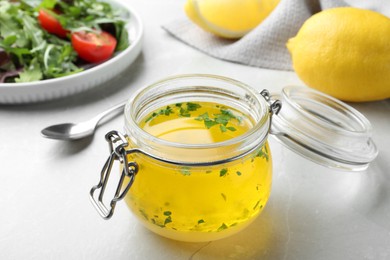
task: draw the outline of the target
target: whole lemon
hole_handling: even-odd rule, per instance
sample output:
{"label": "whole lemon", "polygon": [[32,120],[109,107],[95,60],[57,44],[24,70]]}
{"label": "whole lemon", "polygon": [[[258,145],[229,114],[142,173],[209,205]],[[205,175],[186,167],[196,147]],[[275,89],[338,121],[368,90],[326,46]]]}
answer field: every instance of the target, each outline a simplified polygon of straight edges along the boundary
{"label": "whole lemon", "polygon": [[349,7],[341,7],[326,10],[318,13],[309,18],[303,25],[296,36],[288,41],[287,46],[292,56],[293,68],[301,79],[309,86],[342,100],[351,102],[370,101],[385,99],[390,97],[390,18],[372,11]]}
{"label": "whole lemon", "polygon": [[193,22],[203,29],[216,35],[225,38],[236,39],[243,36],[262,22],[274,9],[278,4],[280,0],[187,0],[184,8],[187,15]]}

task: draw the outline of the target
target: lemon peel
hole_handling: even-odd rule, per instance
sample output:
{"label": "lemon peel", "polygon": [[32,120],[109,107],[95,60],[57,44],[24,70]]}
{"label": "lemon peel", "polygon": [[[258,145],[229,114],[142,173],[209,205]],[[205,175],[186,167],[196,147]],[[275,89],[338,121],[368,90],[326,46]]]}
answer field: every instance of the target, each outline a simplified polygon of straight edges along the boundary
{"label": "lemon peel", "polygon": [[198,0],[187,0],[184,8],[187,15],[195,24],[207,31],[224,38],[235,39],[240,38],[257,26],[272,12],[279,2],[279,0]]}
{"label": "lemon peel", "polygon": [[288,41],[287,47],[291,54],[294,69],[297,74],[308,86],[345,101],[355,102],[372,101],[390,98],[390,18],[372,11],[350,7],[340,7],[323,11],[314,15],[305,22],[296,36]]}

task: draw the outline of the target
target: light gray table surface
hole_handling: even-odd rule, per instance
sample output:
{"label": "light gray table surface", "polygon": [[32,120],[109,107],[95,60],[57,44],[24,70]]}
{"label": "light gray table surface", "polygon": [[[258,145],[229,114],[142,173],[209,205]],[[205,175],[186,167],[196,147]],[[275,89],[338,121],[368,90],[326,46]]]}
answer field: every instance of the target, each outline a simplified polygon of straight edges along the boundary
{"label": "light gray table surface", "polygon": [[242,81],[259,90],[265,88],[277,93],[284,86],[292,84],[304,85],[294,72],[266,70],[217,60],[187,46],[169,36],[160,26],[172,20],[178,12],[182,12],[183,1],[134,0],[130,3],[142,18],[145,28],[143,51],[134,63],[115,79],[89,91],[59,100],[31,105],[0,105],[0,259],[199,259],[390,259],[390,100],[366,103],[351,104],[371,121],[373,128],[373,139],[379,150],[379,155],[366,172],[341,172],[325,168],[300,157],[270,138],[274,169],[272,193],[266,208],[253,224],[243,231],[226,239],[204,243],[184,243],[163,238],[145,229],[135,218],[123,202],[119,203],[113,219],[106,221],[101,219],[89,201],[89,189],[98,182],[100,170],[108,154],[107,144],[104,139],[105,133],[113,129],[122,130],[124,118],[120,116],[101,126],[93,138],[76,142],[62,142],[45,139],[40,136],[40,129],[55,123],[81,121],[125,99],[136,90],[168,76],[186,73],[203,73],[223,75]]}

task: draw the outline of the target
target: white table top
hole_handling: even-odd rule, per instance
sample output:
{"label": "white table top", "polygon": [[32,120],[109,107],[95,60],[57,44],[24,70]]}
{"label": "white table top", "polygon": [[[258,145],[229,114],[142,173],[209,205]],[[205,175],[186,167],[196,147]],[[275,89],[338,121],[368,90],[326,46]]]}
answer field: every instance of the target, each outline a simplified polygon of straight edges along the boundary
{"label": "white table top", "polygon": [[145,35],[143,51],[134,64],[116,79],[90,91],[57,101],[32,105],[0,106],[0,207],[0,259],[245,259],[390,259],[390,99],[377,102],[351,104],[368,118],[373,126],[373,138],[379,149],[379,155],[366,172],[340,172],[317,165],[297,155],[270,139],[273,156],[274,173],[271,197],[264,211],[250,227],[232,237],[208,243],[183,243],[163,238],[145,229],[128,210],[124,202],[118,203],[115,214],[110,221],[103,221],[89,202],[89,189],[98,182],[100,170],[108,154],[107,144],[104,139],[105,133],[112,129],[123,130],[123,116],[118,117],[100,127],[93,138],[71,143],[45,139],[40,136],[40,130],[48,125],[70,121],[75,122],[81,121],[121,101],[139,88],[171,75],[186,73],[203,73],[223,75],[242,81],[260,90],[266,88],[272,92],[281,90],[283,86],[291,84],[303,85],[295,73],[254,68],[217,60],[187,46],[168,35],[159,25],[171,20],[182,9],[183,1],[153,1],[131,0],[132,5],[142,18],[145,26]]}

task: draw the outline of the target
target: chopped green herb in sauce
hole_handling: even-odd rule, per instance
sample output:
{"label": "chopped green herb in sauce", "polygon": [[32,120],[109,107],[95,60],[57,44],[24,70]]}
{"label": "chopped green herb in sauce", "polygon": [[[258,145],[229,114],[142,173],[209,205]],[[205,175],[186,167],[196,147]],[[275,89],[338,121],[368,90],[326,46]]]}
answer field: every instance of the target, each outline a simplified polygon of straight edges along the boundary
{"label": "chopped green herb in sauce", "polygon": [[202,219],[200,219],[199,221],[198,219],[198,224],[201,224],[206,222]]}
{"label": "chopped green herb in sauce", "polygon": [[162,115],[169,116],[169,115],[174,113],[171,107],[169,106],[168,106],[164,109],[162,109],[157,112],[151,113],[153,114],[144,121],[146,122],[151,121],[151,120],[160,115]]}
{"label": "chopped green herb in sauce", "polygon": [[218,228],[217,232],[219,232],[228,228],[228,226],[224,223]]}
{"label": "chopped green herb in sauce", "polygon": [[181,167],[180,170],[181,174],[186,175],[184,176],[188,176],[191,175],[190,168],[191,167]]}
{"label": "chopped green herb in sauce", "polygon": [[219,125],[221,132],[226,132],[227,130],[231,131],[235,131],[237,130],[235,127],[231,126],[227,126],[230,120],[235,119],[240,123],[242,122],[242,117],[238,116],[235,116],[232,111],[225,109],[220,109],[221,113],[219,114],[214,114],[214,118],[210,118],[209,114],[207,112],[203,114],[198,116],[195,120],[202,121],[204,122],[206,128],[209,129],[215,125]]}
{"label": "chopped green herb in sauce", "polygon": [[228,169],[224,168],[220,170],[220,177],[226,176],[228,172]]}

